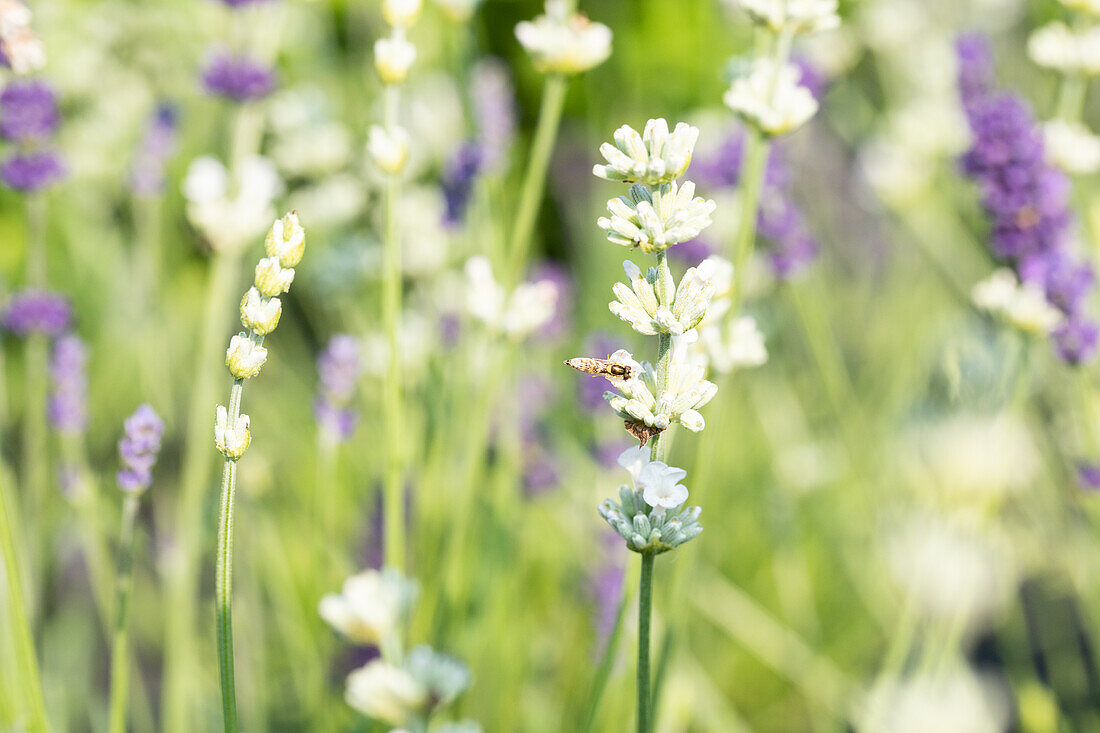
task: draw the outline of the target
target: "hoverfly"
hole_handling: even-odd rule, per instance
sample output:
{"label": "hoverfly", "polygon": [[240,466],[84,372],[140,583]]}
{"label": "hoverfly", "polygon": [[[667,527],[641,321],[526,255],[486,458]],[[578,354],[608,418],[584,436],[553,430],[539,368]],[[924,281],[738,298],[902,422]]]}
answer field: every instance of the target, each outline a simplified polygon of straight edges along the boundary
{"label": "hoverfly", "polygon": [[564,361],[564,364],[578,371],[595,376],[602,376],[612,379],[629,379],[633,374],[633,368],[629,365],[616,362],[610,360],[585,357],[578,357]]}

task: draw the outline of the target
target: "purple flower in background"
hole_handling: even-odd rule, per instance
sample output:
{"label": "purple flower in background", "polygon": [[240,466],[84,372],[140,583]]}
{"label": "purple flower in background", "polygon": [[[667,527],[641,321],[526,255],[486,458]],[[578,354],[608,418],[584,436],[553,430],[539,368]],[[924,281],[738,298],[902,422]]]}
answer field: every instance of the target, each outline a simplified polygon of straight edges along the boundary
{"label": "purple flower in background", "polygon": [[143,196],[154,196],[163,192],[165,184],[165,165],[175,151],[177,138],[178,109],[170,103],[162,103],[157,106],[148,125],[132,166],[130,180],[131,188],[134,193]]}
{"label": "purple flower in background", "polygon": [[829,88],[829,79],[814,65],[807,58],[800,56],[792,57],[792,63],[799,69],[799,76],[798,83],[809,91],[819,103]]}
{"label": "purple flower in background", "polygon": [[16,153],[0,164],[0,180],[11,189],[27,192],[39,191],[61,180],[66,175],[66,168],[59,155],[52,151],[43,150],[32,152]]}
{"label": "purple flower in background", "polygon": [[701,236],[668,249],[668,253],[673,259],[688,267],[696,266],[715,252],[717,248],[705,238]]}
{"label": "purple flower in background", "polygon": [[442,345],[448,349],[454,348],[458,343],[461,336],[461,319],[457,312],[447,312],[440,315],[438,323],[439,337]]}
{"label": "purple flower in background", "polygon": [[1078,464],[1076,473],[1079,486],[1084,489],[1093,491],[1100,490],[1100,464],[1083,462]]}
{"label": "purple flower in background", "polygon": [[275,84],[275,75],[273,70],[261,62],[244,55],[219,52],[212,57],[202,76],[203,86],[209,93],[241,102],[264,98],[273,91]]}
{"label": "purple flower in background", "polygon": [[[599,414],[606,414],[607,404],[602,395],[612,389],[612,385],[606,378],[577,372],[575,377],[578,385],[578,399],[582,407],[587,411]],[[583,355],[596,358],[605,358],[621,347],[608,333],[600,331],[587,336],[583,345]]]}
{"label": "purple flower in background", "polygon": [[601,652],[614,627],[622,592],[624,569],[621,554],[621,541],[617,534],[606,532],[600,537],[604,547],[603,555],[609,559],[592,574],[589,580],[589,587],[594,606],[593,623],[597,635],[598,643],[596,649],[597,654]]}
{"label": "purple flower in background", "polygon": [[[790,279],[806,268],[816,259],[819,249],[817,241],[807,230],[802,212],[791,196],[792,176],[779,144],[773,144],[766,164],[763,188],[757,218],[757,230],[760,237],[767,242],[767,253],[775,276],[783,280]],[[735,130],[719,147],[711,159],[698,162],[700,178],[713,187],[735,187],[739,185],[744,153],[745,136],[743,131]],[[693,258],[683,260],[697,265],[705,257]]]}
{"label": "purple flower in background", "polygon": [[554,285],[557,295],[553,317],[540,328],[536,335],[539,341],[551,341],[561,338],[570,328],[572,317],[571,305],[573,301],[572,294],[574,286],[573,280],[563,265],[555,261],[545,260],[537,265],[531,274],[530,282],[538,282],[549,281]]}
{"label": "purple flower in background", "polygon": [[363,371],[359,341],[352,336],[341,334],[332,337],[324,350],[317,359],[317,367],[320,380],[319,393],[315,402],[315,418],[324,435],[335,443],[349,439],[357,424],[357,416],[350,403],[354,400],[356,384]]}
{"label": "purple flower in background", "polygon": [[1068,363],[1076,365],[1088,360],[1096,353],[1100,331],[1094,322],[1082,316],[1075,315],[1067,318],[1052,334],[1056,351],[1061,358]]}
{"label": "purple flower in background", "polygon": [[160,449],[164,426],[163,422],[152,408],[147,404],[143,404],[124,422],[124,434],[118,444],[119,455],[123,465],[116,477],[119,487],[125,492],[138,492],[149,488],[152,482],[152,469],[157,459]]}
{"label": "purple flower in background", "polygon": [[616,470],[620,468],[618,461],[619,456],[628,448],[633,446],[634,442],[619,440],[608,441],[597,443],[591,447],[592,456],[601,467],[608,470]]}
{"label": "purple flower in background", "polygon": [[559,486],[561,479],[560,465],[554,456],[541,449],[530,450],[524,461],[523,487],[526,497],[532,498],[543,494]]}
{"label": "purple flower in background", "polygon": [[42,140],[51,137],[57,129],[59,118],[55,94],[46,83],[39,81],[12,81],[0,93],[0,136],[11,141],[21,142],[31,140]]}
{"label": "purple flower in background", "polygon": [[494,57],[487,57],[478,62],[472,70],[471,95],[473,106],[473,115],[483,156],[482,161],[485,170],[495,171],[504,163],[515,136],[516,122],[516,105],[513,84],[506,62]]}
{"label": "purple flower in background", "polygon": [[441,181],[446,207],[443,223],[448,226],[457,226],[463,221],[476,180],[477,175],[482,170],[483,146],[470,140],[461,145],[445,166]]}
{"label": "purple flower in background", "polygon": [[984,209],[991,223],[989,246],[995,257],[1013,266],[1021,280],[1041,286],[1049,302],[1063,312],[1067,318],[1052,334],[1055,350],[1062,359],[1074,365],[1091,359],[1097,348],[1097,325],[1084,314],[1084,306],[1096,280],[1090,264],[1076,260],[1067,248],[1072,221],[1069,207],[1070,179],[1045,161],[1042,135],[1027,106],[1014,96],[993,90],[993,63],[988,44],[982,36],[962,36],[956,44],[960,96],[972,135],[971,147],[960,159],[961,170],[977,183]]}
{"label": "purple flower in background", "polygon": [[37,334],[56,336],[68,330],[72,320],[72,312],[67,300],[56,293],[34,290],[25,290],[12,297],[0,319],[0,326],[18,336]]}
{"label": "purple flower in background", "polygon": [[269,2],[272,0],[219,0],[224,4],[233,8],[244,7],[251,5],[260,4],[265,2]]}
{"label": "purple flower in background", "polygon": [[50,421],[56,430],[63,433],[80,433],[84,431],[87,423],[86,404],[87,381],[85,370],[87,359],[87,350],[81,339],[75,335],[69,334],[57,339],[53,347],[49,369],[53,390],[50,396],[47,410]]}

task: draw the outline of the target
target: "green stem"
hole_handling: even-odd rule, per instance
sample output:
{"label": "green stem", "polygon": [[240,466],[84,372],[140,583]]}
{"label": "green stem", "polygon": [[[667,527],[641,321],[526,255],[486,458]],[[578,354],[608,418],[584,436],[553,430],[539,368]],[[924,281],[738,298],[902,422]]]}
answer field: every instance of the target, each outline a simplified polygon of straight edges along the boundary
{"label": "green stem", "polygon": [[654,558],[653,553],[642,553],[641,564],[639,592],[638,641],[637,683],[637,733],[650,733],[651,727],[649,695],[650,689],[650,660],[649,656],[650,634],[650,623],[652,600],[652,581]]}
{"label": "green stem", "polygon": [[202,521],[204,500],[213,460],[209,447],[211,408],[215,401],[217,356],[228,325],[225,315],[228,298],[226,294],[232,292],[239,268],[237,254],[215,252],[206,288],[203,321],[199,336],[199,345],[191,372],[195,380],[191,396],[186,440],[183,451],[180,493],[177,509],[175,537],[179,553],[168,573],[164,699],[164,726],[167,733],[184,733],[191,729],[188,716],[187,689],[193,678],[193,636],[195,623],[199,562],[205,535]]}
{"label": "green stem", "polygon": [[506,274],[512,284],[520,280],[530,249],[530,243],[545,185],[547,171],[557,136],[567,88],[567,79],[561,75],[552,75],[546,79],[541,100],[537,125],[522,186],[508,254],[510,263]]}
{"label": "green stem", "polygon": [[132,571],[134,526],[140,498],[138,493],[130,493],[124,500],[117,562],[115,624],[111,652],[111,679],[109,713],[109,733],[126,733],[126,715],[130,665],[129,622],[130,599],[132,587]]}
{"label": "green stem", "polygon": [[[404,436],[402,421],[402,378],[400,341],[402,288],[397,221],[397,204],[400,194],[400,179],[391,175],[386,181],[384,193],[384,235],[382,309],[389,356],[384,397],[384,429],[387,445],[384,485],[384,548],[386,564],[402,571],[405,567],[405,525],[403,487],[403,458],[401,454]],[[388,130],[396,126],[399,97],[398,87],[391,85],[385,89],[385,124]]]}
{"label": "green stem", "polygon": [[14,636],[16,660],[31,716],[29,730],[33,733],[48,733],[49,729],[41,686],[41,681],[33,638],[26,610],[20,573],[20,564],[16,554],[9,514],[11,508],[5,488],[4,476],[0,475],[0,551],[2,551],[12,627]]}
{"label": "green stem", "polygon": [[[228,733],[236,733],[239,729],[236,705],[231,605],[232,587],[233,519],[233,505],[236,477],[236,461],[227,457],[224,461],[216,565],[216,620],[224,730]],[[228,412],[228,425],[236,427],[239,418],[243,387],[243,379],[236,379],[233,384]]]}
{"label": "green stem", "polygon": [[1087,78],[1080,74],[1069,74],[1063,76],[1059,92],[1057,106],[1057,117],[1067,122],[1075,122],[1080,120],[1083,112],[1087,91]]}

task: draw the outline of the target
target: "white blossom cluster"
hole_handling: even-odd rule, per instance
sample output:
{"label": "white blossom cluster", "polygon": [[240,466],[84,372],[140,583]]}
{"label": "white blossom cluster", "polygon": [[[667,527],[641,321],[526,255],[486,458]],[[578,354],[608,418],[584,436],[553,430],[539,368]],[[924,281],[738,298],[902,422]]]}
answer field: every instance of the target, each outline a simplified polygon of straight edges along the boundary
{"label": "white blossom cluster", "polygon": [[590,21],[583,14],[572,12],[565,0],[547,0],[544,13],[533,20],[519,22],[515,29],[516,38],[532,59],[538,72],[570,75],[584,72],[600,64],[610,56],[611,50],[612,32],[606,25]]}
{"label": "white blossom cluster", "polygon": [[520,340],[530,335],[553,318],[559,295],[557,286],[549,280],[522,283],[509,293],[495,278],[489,260],[481,255],[469,259],[466,264],[467,283],[466,302],[468,312],[491,330],[515,340]]}
{"label": "white blossom cluster", "polygon": [[606,391],[604,398],[616,413],[625,420],[639,422],[658,431],[666,429],[675,422],[694,432],[700,432],[705,426],[705,422],[698,410],[709,402],[717,393],[717,385],[705,379],[705,368],[686,359],[684,348],[697,334],[674,339],[673,356],[670,363],[666,389],[659,390],[655,366],[648,362],[638,363],[626,350],[619,350],[610,356],[610,361],[630,367],[631,378],[616,381],[617,392]]}
{"label": "white blossom cluster", "polygon": [[690,162],[699,134],[699,129],[680,121],[670,133],[666,119],[649,119],[641,135],[627,124],[617,129],[613,135],[614,143],[603,143],[599,151],[608,164],[594,166],[593,174],[606,180],[656,186],[674,181],[684,174]]}
{"label": "white blossom cluster", "polygon": [[[346,681],[345,699],[350,706],[359,712],[389,726],[426,730],[429,719],[439,710],[450,703],[470,685],[471,675],[465,665],[422,644],[403,654],[401,638],[418,593],[417,585],[394,570],[388,569],[383,571],[367,570],[346,579],[341,594],[330,594],[323,597],[318,608],[320,616],[346,639],[354,643],[377,645],[382,652],[382,656],[351,672]],[[463,722],[453,730],[475,732],[481,730],[475,723]]]}
{"label": "white blossom cluster", "polygon": [[1046,299],[1043,289],[1037,285],[1020,282],[1013,271],[1007,268],[1000,268],[972,288],[971,299],[977,307],[1004,320],[1023,331],[1037,333],[1049,333],[1061,323],[1064,317],[1063,313]]}
{"label": "white blossom cluster", "polygon": [[837,0],[733,0],[734,4],[748,14],[754,22],[776,33],[809,34],[833,29],[839,26],[840,20],[837,14],[838,4]]}
{"label": "white blossom cluster", "polygon": [[1073,29],[1058,20],[1035,30],[1028,39],[1028,54],[1036,64],[1068,74],[1094,75],[1100,73],[1100,26],[1094,26],[1079,30]]}
{"label": "white blossom cluster", "polygon": [[638,332],[644,335],[654,335],[665,333],[680,336],[696,327],[703,318],[714,290],[709,277],[711,268],[704,266],[689,268],[682,277],[678,287],[674,285],[670,271],[651,267],[644,274],[632,261],[624,261],[623,266],[630,284],[619,282],[612,287],[617,299],[609,304],[610,311],[628,323]]}
{"label": "white blossom cluster", "polygon": [[779,63],[769,58],[754,59],[744,73],[734,78],[723,98],[724,103],[739,117],[767,136],[782,135],[796,130],[808,121],[817,111],[819,105],[809,90],[799,83],[800,69],[788,62]]}
{"label": "white blossom cluster", "polygon": [[[384,20],[391,26],[390,35],[376,40],[374,47],[374,58],[375,68],[382,82],[389,87],[403,83],[417,55],[416,48],[407,38],[407,30],[418,20],[424,0],[384,0],[382,7]],[[387,120],[386,126],[374,125],[369,129],[367,152],[373,163],[386,175],[397,175],[402,171],[408,158],[409,134],[392,120]]]}
{"label": "white blossom cluster", "polygon": [[1100,136],[1095,135],[1082,123],[1055,119],[1043,124],[1042,128],[1044,144],[1044,153],[1051,164],[1072,175],[1083,175],[1093,173],[1100,170]]}
{"label": "white blossom cluster", "polygon": [[13,72],[18,75],[28,74],[44,67],[46,60],[44,47],[41,41],[31,27],[32,13],[29,7],[20,0],[0,0],[0,51]]}
{"label": "white blossom cluster", "polygon": [[267,158],[258,155],[246,158],[239,164],[235,182],[224,164],[210,156],[201,156],[192,162],[182,183],[182,192],[187,201],[186,211],[189,222],[202,234],[212,250],[229,252],[238,251],[264,230],[275,216],[274,199],[282,192],[284,187],[274,164]]}

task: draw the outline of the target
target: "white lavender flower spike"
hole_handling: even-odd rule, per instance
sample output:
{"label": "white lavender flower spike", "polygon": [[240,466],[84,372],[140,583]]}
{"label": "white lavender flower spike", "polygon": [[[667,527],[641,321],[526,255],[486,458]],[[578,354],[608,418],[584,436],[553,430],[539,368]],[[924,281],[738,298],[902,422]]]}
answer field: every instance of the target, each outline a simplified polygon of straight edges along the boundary
{"label": "white lavender flower spike", "polygon": [[1055,119],[1043,124],[1042,128],[1044,144],[1044,152],[1049,162],[1071,175],[1086,175],[1100,170],[1100,136],[1095,135],[1082,123]]}
{"label": "white lavender flower spike", "polygon": [[717,385],[704,379],[704,370],[701,365],[687,364],[685,359],[674,359],[669,371],[668,390],[659,393],[656,382],[656,372],[654,366],[648,362],[636,363],[626,351],[620,351],[612,355],[611,360],[630,365],[632,369],[632,377],[617,384],[619,392],[605,392],[604,397],[613,410],[624,420],[643,423],[647,427],[661,432],[675,421],[695,433],[701,430],[706,426],[698,410],[710,401],[717,391]]}
{"label": "white lavender flower spike", "polygon": [[673,549],[699,535],[703,531],[699,520],[701,509],[693,506],[677,512],[687,499],[688,490],[678,482],[686,477],[687,472],[659,461],[648,461],[643,448],[631,448],[620,455],[619,463],[630,472],[633,486],[622,485],[619,490],[619,502],[607,498],[599,507],[600,514],[626,542],[628,548],[639,553],[659,554]]}
{"label": "white lavender flower spike", "polygon": [[533,20],[518,23],[515,29],[517,39],[531,57],[536,69],[543,73],[576,74],[586,71],[600,64],[610,56],[612,36],[611,30],[605,25],[590,21],[581,13],[570,13],[567,3],[562,0],[547,0],[546,12]]}
{"label": "white lavender flower spike", "polygon": [[1065,317],[1061,311],[1047,300],[1042,288],[1033,284],[1020,282],[1009,268],[999,268],[972,288],[971,299],[977,307],[1005,320],[1012,325],[1026,332],[1037,333],[1049,333],[1062,323]]}
{"label": "white lavender flower spike", "polygon": [[733,4],[742,9],[756,23],[767,28],[774,33],[786,31],[790,33],[808,34],[832,29],[839,26],[840,20],[837,14],[838,4],[837,0],[733,0]]}
{"label": "white lavender flower spike", "polygon": [[254,278],[254,283],[259,292],[266,297],[273,297],[282,293],[288,292],[294,278],[295,272],[293,268],[282,268],[277,258],[268,257],[260,259],[255,269]]}
{"label": "white lavender flower spike", "polygon": [[704,317],[714,289],[706,275],[706,268],[689,268],[674,291],[670,281],[666,282],[660,277],[656,268],[649,268],[645,274],[632,262],[624,261],[623,266],[630,282],[629,286],[620,282],[612,286],[617,299],[609,304],[610,311],[629,324],[642,335],[655,335],[661,333],[680,335],[696,327]]}
{"label": "white lavender flower spike", "polygon": [[816,113],[818,104],[809,90],[798,83],[800,71],[794,65],[788,63],[778,67],[772,59],[754,59],[747,73],[734,79],[722,100],[734,113],[766,135],[773,136],[788,133],[800,127]]}
{"label": "white lavender flower spike", "polygon": [[769,357],[763,334],[759,331],[754,317],[746,315],[723,322],[719,321],[699,329],[700,338],[699,343],[710,367],[719,373],[725,374],[738,369],[763,365]]}
{"label": "white lavender flower spike", "polygon": [[509,294],[495,279],[488,259],[482,256],[475,256],[466,262],[467,286],[466,302],[469,313],[492,330],[517,340],[528,336],[553,318],[559,294],[557,285],[549,280],[521,283]]}
{"label": "white lavender flower spike", "polygon": [[271,227],[265,240],[265,251],[268,256],[277,258],[281,267],[286,268],[293,268],[299,263],[304,253],[305,241],[305,231],[299,222],[296,212],[290,212],[280,219],[275,220]]}
{"label": "white lavender flower spike", "polygon": [[609,217],[599,217],[597,225],[606,232],[608,241],[627,247],[637,247],[647,253],[657,253],[674,245],[694,238],[711,223],[710,214],[715,210],[716,202],[695,196],[695,184],[686,180],[683,184],[669,183],[652,189],[640,184],[632,185],[628,196],[621,196],[608,202]]}
{"label": "white lavender flower spike", "polygon": [[623,125],[614,132],[614,144],[604,143],[599,149],[607,164],[594,166],[593,174],[606,180],[632,183],[641,183],[652,186],[673,182],[684,174],[690,163],[699,132],[698,128],[679,122],[670,134],[666,119],[649,119],[641,135],[628,125]]}

